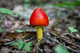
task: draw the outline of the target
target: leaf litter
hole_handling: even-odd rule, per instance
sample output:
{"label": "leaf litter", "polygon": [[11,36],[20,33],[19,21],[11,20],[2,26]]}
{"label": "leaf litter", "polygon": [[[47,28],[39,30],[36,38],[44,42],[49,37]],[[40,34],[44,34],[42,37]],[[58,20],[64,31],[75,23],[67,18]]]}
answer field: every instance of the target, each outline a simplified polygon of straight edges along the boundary
{"label": "leaf litter", "polygon": [[[18,20],[14,21],[16,20],[12,17],[8,16],[5,17],[7,18],[5,18],[3,23],[2,26],[4,32],[2,34],[0,31],[0,45],[1,49],[0,47],[0,52],[5,53],[5,52],[10,53],[29,53],[24,49],[28,49],[26,48],[22,48],[21,50],[17,50],[19,49],[15,46],[10,46],[11,43],[14,43],[19,41],[19,38],[20,40],[22,36],[23,40],[23,44],[25,44],[29,42],[32,42],[32,46],[30,46],[31,51],[29,50],[27,51],[30,51],[32,53],[55,53],[55,47],[59,45],[62,45],[58,47],[62,48],[66,48],[62,50],[65,51],[66,51],[66,50],[70,52],[71,53],[80,53],[80,45],[79,41],[80,43],[80,37],[79,39],[80,33],[79,28],[74,27],[74,28],[78,29],[78,32],[76,32],[70,33],[70,30],[68,28],[68,23],[69,25],[71,24],[69,21],[69,24],[67,20],[67,23],[64,19],[59,21],[59,30],[57,33],[56,21],[55,21],[56,19],[55,18],[51,18],[49,19],[50,23],[50,24],[46,29],[44,26],[44,31],[43,35],[44,33],[44,37],[43,40],[42,38],[43,42],[42,41],[39,47],[38,46],[39,43],[37,43],[37,40],[36,27],[33,27],[29,25],[29,20],[21,21],[23,20]],[[54,20],[55,22],[52,21]],[[78,25],[76,26],[78,27]],[[58,53],[57,51],[56,53]],[[68,53],[67,51],[66,53]]]}

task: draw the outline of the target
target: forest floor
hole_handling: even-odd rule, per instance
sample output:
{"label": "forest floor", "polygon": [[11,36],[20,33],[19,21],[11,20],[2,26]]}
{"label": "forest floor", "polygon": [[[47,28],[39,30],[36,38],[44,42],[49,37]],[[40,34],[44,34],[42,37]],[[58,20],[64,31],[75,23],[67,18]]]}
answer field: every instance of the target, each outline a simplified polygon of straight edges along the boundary
{"label": "forest floor", "polygon": [[[54,8],[53,9],[52,4],[49,3],[49,4],[41,6],[40,7],[41,8],[45,11],[48,16],[49,20],[49,24],[48,26],[44,26],[43,28],[43,32],[44,38],[41,40],[43,40],[38,48],[38,44],[41,42],[37,43],[37,40],[36,27],[31,26],[29,22],[30,17],[32,13],[34,10],[35,9],[39,7],[39,6],[32,6],[28,8],[21,5],[15,6],[15,8],[13,8],[13,12],[15,15],[15,17],[12,17],[8,15],[4,17],[3,24],[2,22],[2,27],[4,32],[2,33],[0,33],[0,53],[28,53],[25,49],[26,48],[23,48],[20,50],[19,51],[17,46],[11,46],[10,44],[15,42],[19,42],[20,39],[23,38],[23,44],[25,45],[27,43],[31,42],[32,44],[32,46],[30,46],[31,50],[31,52],[30,53],[54,53],[55,51],[55,47],[59,45],[61,45],[65,48],[71,53],[80,53],[80,29],[79,25],[80,27],[80,17],[77,15],[79,15],[78,12],[74,12],[77,11],[78,11],[78,9],[68,10],[64,8],[62,8],[62,12],[59,20],[59,27],[57,32],[57,19]],[[70,31],[69,27],[72,27],[77,29],[79,31],[71,33],[71,29]],[[60,13],[61,8],[59,7],[57,7],[57,12]],[[0,20],[1,22],[1,18],[2,18],[1,16]],[[18,14],[15,14],[16,13]]]}

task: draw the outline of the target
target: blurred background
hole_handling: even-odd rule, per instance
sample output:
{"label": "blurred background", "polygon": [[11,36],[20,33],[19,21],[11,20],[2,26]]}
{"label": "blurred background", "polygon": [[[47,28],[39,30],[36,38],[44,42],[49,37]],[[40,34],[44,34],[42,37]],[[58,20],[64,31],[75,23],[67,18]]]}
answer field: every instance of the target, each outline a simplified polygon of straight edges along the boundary
{"label": "blurred background", "polygon": [[[0,0],[0,9],[2,7],[7,8],[13,10],[15,6],[22,5],[26,7],[37,6],[43,6],[45,3],[45,5],[50,4],[52,4],[52,0]],[[64,1],[62,0],[54,0],[54,1],[56,4],[61,3]],[[73,2],[77,0],[64,0],[68,2]]]}
{"label": "blurred background", "polygon": [[[4,8],[12,10],[13,14],[14,12],[14,17],[12,17],[13,22],[16,21],[26,21],[26,24],[30,25],[29,22],[30,17],[32,13],[34,10],[35,9],[39,7],[43,9],[46,13],[48,16],[50,22],[49,26],[50,25],[49,27],[51,27],[46,29],[50,29],[53,24],[53,23],[57,22],[57,19],[58,19],[56,15],[56,11],[57,11],[58,16],[60,13],[60,16],[59,21],[61,19],[62,20],[63,18],[68,25],[66,26],[73,26],[75,28],[79,29],[80,23],[79,24],[80,18],[80,9],[79,4],[80,6],[80,0],[53,0],[55,2],[52,2],[52,0],[4,0],[0,0],[0,8]],[[4,23],[3,21],[2,27],[5,28],[4,26],[4,25],[6,26],[7,25],[8,25],[7,28],[10,28],[11,28],[12,24],[12,23],[11,19],[9,23],[9,20],[7,20],[12,18],[9,16],[6,17],[8,18],[4,18]],[[56,10],[55,10],[54,6],[56,6]],[[74,20],[75,21],[70,21],[70,20]],[[56,26],[57,23],[54,25]],[[6,25],[5,24],[5,23],[6,21]],[[8,26],[10,25],[10,27]],[[69,24],[70,23],[72,24]]]}

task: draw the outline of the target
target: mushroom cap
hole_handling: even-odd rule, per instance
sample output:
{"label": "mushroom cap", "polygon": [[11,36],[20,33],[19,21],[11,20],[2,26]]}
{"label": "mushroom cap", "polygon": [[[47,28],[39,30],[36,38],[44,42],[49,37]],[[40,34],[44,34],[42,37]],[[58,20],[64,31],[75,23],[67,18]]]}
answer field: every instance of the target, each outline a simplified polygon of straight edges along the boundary
{"label": "mushroom cap", "polygon": [[35,26],[45,26],[49,25],[49,22],[48,17],[44,10],[40,8],[36,8],[33,12],[30,18],[30,25]]}

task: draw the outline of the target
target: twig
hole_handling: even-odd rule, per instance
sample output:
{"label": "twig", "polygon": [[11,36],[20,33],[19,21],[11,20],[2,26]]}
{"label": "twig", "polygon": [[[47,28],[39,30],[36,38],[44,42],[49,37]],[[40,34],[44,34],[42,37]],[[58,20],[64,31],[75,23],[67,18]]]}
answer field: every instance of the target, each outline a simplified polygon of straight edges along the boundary
{"label": "twig", "polygon": [[8,45],[17,41],[12,41],[10,42],[4,43],[4,45]]}
{"label": "twig", "polygon": [[80,52],[75,50],[71,48],[66,46],[59,42],[50,37],[45,33],[47,35],[44,37],[48,38],[53,41],[67,48],[68,49],[73,51],[77,53],[80,53]]}
{"label": "twig", "polygon": [[43,39],[43,38],[35,45],[37,49],[37,53],[38,53],[38,49],[41,51],[44,51],[42,49],[38,48],[39,43],[40,44]]}

